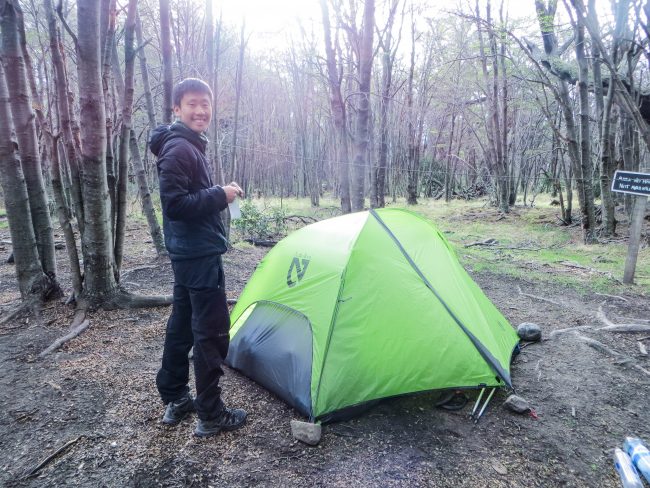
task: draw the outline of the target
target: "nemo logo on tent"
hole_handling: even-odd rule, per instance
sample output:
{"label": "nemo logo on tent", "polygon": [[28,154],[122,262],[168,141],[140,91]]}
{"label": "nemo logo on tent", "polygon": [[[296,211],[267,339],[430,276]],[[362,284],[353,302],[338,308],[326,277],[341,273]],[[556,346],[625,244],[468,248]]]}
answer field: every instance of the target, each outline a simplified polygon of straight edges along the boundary
{"label": "nemo logo on tent", "polygon": [[[308,266],[310,260],[305,258],[294,257],[288,271],[287,278],[287,285],[290,287],[296,286],[297,282],[301,281],[304,276]],[[293,279],[295,274],[295,282]]]}

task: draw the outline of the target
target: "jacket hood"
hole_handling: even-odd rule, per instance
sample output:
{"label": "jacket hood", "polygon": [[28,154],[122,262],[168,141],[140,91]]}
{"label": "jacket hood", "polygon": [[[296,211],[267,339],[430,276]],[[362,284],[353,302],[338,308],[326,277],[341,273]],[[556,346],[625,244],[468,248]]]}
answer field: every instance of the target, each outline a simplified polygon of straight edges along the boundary
{"label": "jacket hood", "polygon": [[166,142],[171,139],[178,136],[172,133],[170,126],[166,125],[160,125],[153,130],[150,136],[149,146],[152,153],[156,156],[158,156]]}
{"label": "jacket hood", "polygon": [[181,122],[177,121],[170,125],[162,125],[153,130],[150,137],[150,149],[155,156],[159,156],[166,143],[172,139],[179,138],[184,138],[198,148],[201,152],[205,153],[208,142],[207,138],[204,134],[200,134],[192,130]]}

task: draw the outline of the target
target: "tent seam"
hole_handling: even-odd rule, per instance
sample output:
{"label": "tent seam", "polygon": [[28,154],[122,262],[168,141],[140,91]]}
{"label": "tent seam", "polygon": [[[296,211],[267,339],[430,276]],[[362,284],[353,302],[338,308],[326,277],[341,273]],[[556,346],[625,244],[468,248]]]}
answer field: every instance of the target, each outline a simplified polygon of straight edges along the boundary
{"label": "tent seam", "polygon": [[[351,252],[350,252],[340,277],[340,282],[339,291],[337,295],[336,302],[330,323],[328,334],[322,361],[320,367],[320,372],[314,398],[314,402],[312,408],[312,421],[318,417],[315,414],[318,400],[320,395],[320,391],[324,369],[334,329],[338,315],[342,292],[344,288],[348,265],[350,260]],[[355,239],[350,248],[352,252],[356,243],[368,222],[369,219],[366,220],[359,230]]]}

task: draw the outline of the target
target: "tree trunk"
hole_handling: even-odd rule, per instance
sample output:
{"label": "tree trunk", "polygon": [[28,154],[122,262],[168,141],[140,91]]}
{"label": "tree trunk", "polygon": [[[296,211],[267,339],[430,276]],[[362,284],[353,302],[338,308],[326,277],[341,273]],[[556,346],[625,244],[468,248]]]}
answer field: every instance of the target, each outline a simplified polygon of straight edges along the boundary
{"label": "tree trunk", "polygon": [[[566,127],[566,137],[568,149],[569,159],[571,163],[573,175],[576,177],[576,185],[580,209],[584,208],[584,197],[582,173],[580,155],[577,139],[577,132],[573,110],[573,105],[569,95],[569,91],[567,83],[564,79],[558,79],[558,101],[561,107]],[[543,0],[535,0],[535,4],[539,26],[544,44],[544,49],[547,56],[556,58],[558,47],[554,29],[554,22],[557,4],[557,0],[549,0],[548,7]],[[571,202],[568,198],[567,203],[567,210]]]}
{"label": "tree trunk", "polygon": [[585,54],[585,28],[581,16],[577,16],[576,35],[576,55],[579,67],[579,77],[578,88],[580,103],[580,150],[581,172],[580,176],[583,181],[583,206],[581,206],[583,237],[585,244],[591,244],[596,243],[593,183],[592,179],[593,169],[591,157],[589,118],[588,79],[588,66]]}
{"label": "tree trunk", "polygon": [[[224,185],[226,183],[222,159],[219,131],[219,121],[218,118],[212,122],[212,133],[214,165],[214,181],[220,185]],[[215,45],[216,58],[214,60],[214,67],[211,76],[213,96],[213,105],[218,109],[218,92],[219,88],[218,81],[220,55],[222,16],[220,12],[220,17],[218,22],[216,34]],[[226,213],[225,209],[222,213],[222,219]]]}
{"label": "tree trunk", "polygon": [[138,48],[138,55],[140,66],[141,75],[149,125],[150,131],[157,127],[154,103],[150,84],[147,61],[144,46],[140,16],[138,14],[136,21],[136,25],[135,29]]}
{"label": "tree trunk", "polygon": [[411,4],[411,39],[412,45],[410,59],[410,65],[408,78],[407,99],[408,134],[407,139],[407,204],[412,205],[417,205],[418,189],[419,151],[419,141],[416,140],[415,121],[416,115],[413,106],[414,77],[415,63],[416,39],[415,33],[416,29],[413,6]]}
{"label": "tree trunk", "polygon": [[447,153],[445,168],[444,185],[445,202],[449,203],[451,196],[451,164],[454,133],[455,129],[456,115],[456,110],[454,106],[452,109],[451,123]]}
{"label": "tree trunk", "polygon": [[163,91],[162,120],[164,124],[170,124],[172,120],[172,92],[173,86],[172,55],[170,28],[170,0],[159,0],[160,14],[160,26],[161,44],[163,64]]}
{"label": "tree trunk", "polygon": [[612,138],[615,134],[615,126],[612,132],[612,109],[614,97],[615,83],[610,83],[607,96],[604,107],[602,119],[601,134],[600,181],[603,236],[610,236],[615,235],[617,221],[615,217],[615,202],[611,190],[611,185],[616,167],[616,163],[613,156],[614,147]]}
{"label": "tree trunk", "polygon": [[92,303],[100,304],[113,297],[118,289],[114,278],[113,241],[111,233],[108,188],[105,161],[107,142],[105,127],[106,120],[102,86],[100,49],[99,6],[95,0],[77,0],[78,40],[77,66],[81,115],[82,162],[83,166],[82,188],[84,200],[85,231],[82,238],[82,245],[84,268],[84,278],[83,297]]}
{"label": "tree trunk", "polygon": [[112,142],[114,123],[112,107],[113,107],[113,78],[111,69],[115,34],[116,12],[116,0],[101,0],[100,27],[102,43],[101,47],[102,51],[102,83],[103,97],[105,104],[105,127],[107,144],[105,155],[107,181],[110,204],[110,214],[111,230],[115,227],[117,203],[117,177]]}
{"label": "tree trunk", "polygon": [[[503,172],[502,161],[502,140],[500,134],[498,102],[498,67],[497,60],[493,58],[492,87],[488,86],[485,91],[488,110],[486,125],[486,134],[488,149],[485,153],[489,160],[490,169],[494,172],[496,196],[497,203],[502,212],[506,213],[509,209],[507,199],[504,203],[502,190],[507,183],[507,175]],[[488,57],[484,42],[483,33],[484,29],[480,22],[480,10],[478,0],[475,5],[477,20],[477,26],[479,41],[479,47],[481,55],[481,66],[484,79],[488,83],[489,73],[487,61]],[[488,40],[492,57],[496,58],[496,48],[491,25],[488,29]],[[491,24],[490,5],[488,1],[487,12],[487,23]]]}
{"label": "tree trunk", "polygon": [[65,64],[62,54],[62,45],[59,32],[57,28],[51,0],[44,0],[44,4],[47,18],[50,43],[50,50],[54,72],[54,77],[56,89],[56,95],[60,130],[62,134],[70,176],[70,186],[74,209],[81,236],[84,231],[84,216],[83,201],[81,189],[81,162],[73,129],[72,114],[70,110],[70,103],[68,92],[68,82]]}
{"label": "tree trunk", "polygon": [[30,211],[41,264],[43,271],[52,277],[56,276],[56,266],[53,231],[41,168],[41,163],[35,125],[24,62],[19,42],[16,10],[11,0],[5,0],[1,19],[2,37],[2,56],[13,121],[17,137],[23,172],[29,197]]}
{"label": "tree trunk", "polygon": [[0,65],[0,182],[3,191],[4,201],[10,232],[17,279],[21,296],[26,300],[41,287],[45,279],[45,275],[41,267],[30,209],[28,193],[20,162],[16,155],[15,144],[11,137],[14,128],[12,124],[8,93],[4,75],[4,70]]}
{"label": "tree trunk", "polygon": [[116,215],[114,255],[116,279],[118,280],[123,258],[126,219],[129,147],[131,132],[134,90],[134,76],[135,58],[134,43],[137,8],[137,0],[129,0],[124,36],[125,42],[125,59],[124,96],[122,108],[122,119],[118,160],[118,174],[116,200],[117,204]]}
{"label": "tree trunk", "polygon": [[[388,140],[389,136],[388,123],[388,118],[390,102],[390,93],[392,81],[393,58],[391,53],[392,27],[392,23],[393,15],[390,15],[387,29],[386,38],[384,42],[384,51],[382,55],[382,87],[380,105],[380,138],[378,164],[376,175],[375,200],[371,202],[371,207],[385,207],[385,194],[386,170],[388,158]],[[392,9],[390,14],[394,14],[394,9]]]}
{"label": "tree trunk", "polygon": [[373,55],[373,47],[374,15],[375,9],[374,0],[365,0],[364,5],[363,23],[359,59],[360,101],[357,114],[355,145],[355,154],[353,166],[352,199],[352,211],[361,211],[364,207],[364,180],[367,163],[368,146],[370,134],[369,127],[370,101],[370,89]]}
{"label": "tree trunk", "polygon": [[142,204],[142,208],[147,220],[151,237],[158,255],[162,255],[166,254],[163,236],[160,226],[158,222],[153,204],[145,170],[136,138],[134,130],[131,130],[130,137],[130,147],[133,167],[135,172],[139,187],[139,192]]}
{"label": "tree trunk", "polygon": [[236,76],[235,110],[234,114],[233,129],[231,148],[230,173],[234,178],[237,174],[237,161],[236,157],[237,151],[237,145],[239,121],[239,113],[241,98],[241,90],[243,74],[244,57],[245,49],[245,22],[242,22],[240,37],[240,45]]}
{"label": "tree trunk", "polygon": [[73,229],[68,216],[70,213],[65,199],[63,186],[61,180],[61,173],[59,159],[58,136],[53,144],[52,159],[52,163],[50,169],[51,175],[52,187],[57,208],[57,212],[60,225],[64,235],[70,266],[70,274],[74,295],[76,297],[80,297],[82,290],[82,279],[76,242]]}
{"label": "tree trunk", "polygon": [[339,169],[339,188],[342,213],[351,213],[349,173],[348,138],[347,132],[345,107],[341,91],[341,79],[337,68],[335,51],[332,43],[331,32],[327,0],[320,0],[323,23],[328,82],[330,95],[330,102],[334,127],[334,143],[336,151],[336,163]]}

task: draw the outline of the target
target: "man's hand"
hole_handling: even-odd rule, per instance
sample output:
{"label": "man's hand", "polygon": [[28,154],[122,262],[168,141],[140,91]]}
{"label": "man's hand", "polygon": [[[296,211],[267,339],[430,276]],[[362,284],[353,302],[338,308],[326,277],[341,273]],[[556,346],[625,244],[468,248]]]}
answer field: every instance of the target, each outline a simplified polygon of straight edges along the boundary
{"label": "man's hand", "polygon": [[232,203],[237,197],[244,198],[244,192],[236,182],[232,182],[223,187],[226,197],[228,203]]}

